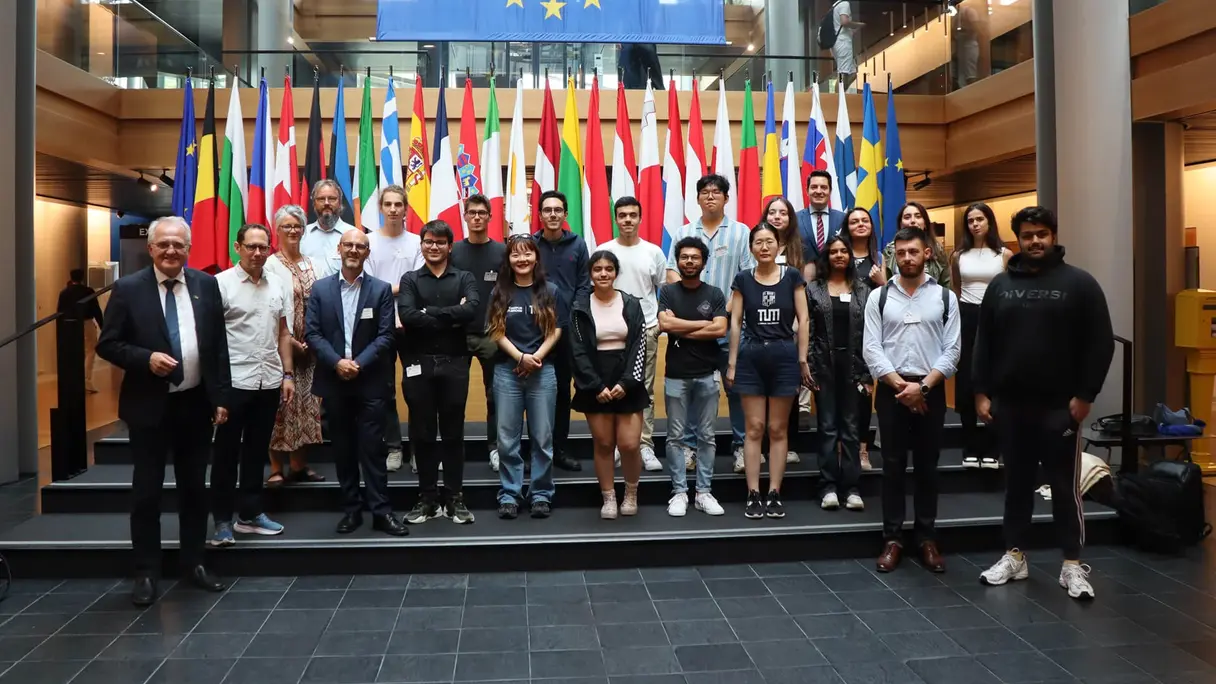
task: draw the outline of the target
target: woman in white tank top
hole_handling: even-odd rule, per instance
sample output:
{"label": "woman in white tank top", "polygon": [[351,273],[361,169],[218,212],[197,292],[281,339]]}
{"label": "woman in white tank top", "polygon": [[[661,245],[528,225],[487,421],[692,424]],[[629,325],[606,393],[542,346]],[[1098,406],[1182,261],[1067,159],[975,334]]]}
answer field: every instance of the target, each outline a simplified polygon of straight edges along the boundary
{"label": "woman in white tank top", "polygon": [[952,254],[951,263],[953,287],[958,298],[961,318],[961,351],[955,386],[955,405],[962,421],[964,450],[963,467],[999,469],[999,462],[992,446],[993,440],[979,433],[975,405],[975,396],[972,380],[972,361],[981,303],[990,282],[1004,270],[1012,253],[1001,241],[995,217],[990,207],[983,203],[974,203],[964,213],[965,229],[961,246]]}

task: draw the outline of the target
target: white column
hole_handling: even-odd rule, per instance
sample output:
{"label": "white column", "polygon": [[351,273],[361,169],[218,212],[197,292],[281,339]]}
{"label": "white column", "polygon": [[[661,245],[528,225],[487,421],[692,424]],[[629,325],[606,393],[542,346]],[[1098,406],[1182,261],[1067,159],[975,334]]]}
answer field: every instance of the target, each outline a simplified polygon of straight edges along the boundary
{"label": "white column", "polygon": [[[791,2],[787,0],[767,0],[765,11],[765,42],[764,51],[766,55],[796,55],[817,54],[817,50],[808,52],[805,9],[799,9],[803,3]],[[771,71],[775,89],[779,91],[783,90],[792,70],[796,90],[800,92],[809,88],[806,61],[798,59],[771,59],[766,59],[766,69]],[[763,79],[753,74],[753,81],[763,83]]]}

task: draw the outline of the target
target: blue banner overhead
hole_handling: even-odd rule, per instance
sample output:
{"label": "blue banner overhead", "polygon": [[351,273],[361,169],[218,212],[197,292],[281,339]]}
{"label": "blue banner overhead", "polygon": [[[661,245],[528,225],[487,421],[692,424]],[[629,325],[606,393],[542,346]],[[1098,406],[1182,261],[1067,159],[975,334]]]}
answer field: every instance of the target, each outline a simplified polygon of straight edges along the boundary
{"label": "blue banner overhead", "polygon": [[485,41],[725,44],[724,0],[379,0],[377,34],[378,41]]}

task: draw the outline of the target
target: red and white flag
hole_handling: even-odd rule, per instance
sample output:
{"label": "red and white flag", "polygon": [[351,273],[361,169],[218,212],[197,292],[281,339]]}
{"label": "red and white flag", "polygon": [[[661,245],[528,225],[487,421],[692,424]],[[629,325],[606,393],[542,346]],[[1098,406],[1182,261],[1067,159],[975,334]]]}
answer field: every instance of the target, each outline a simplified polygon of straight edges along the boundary
{"label": "red and white flag", "polygon": [[684,201],[685,223],[694,223],[700,219],[701,211],[697,201],[696,184],[705,173],[707,168],[703,128],[699,98],[699,89],[697,79],[693,78],[692,94],[685,152],[685,172]]}
{"label": "red and white flag", "polygon": [[600,104],[598,76],[593,76],[587,122],[584,156],[583,195],[583,236],[589,250],[594,250],[597,246],[611,241],[613,237],[612,200],[607,177],[602,140],[602,130],[599,112]]}
{"label": "red and white flag", "polygon": [[639,237],[657,245],[662,245],[664,211],[663,179],[658,146],[657,119],[653,87],[648,82],[642,110],[639,170],[638,198],[642,206],[642,220],[639,229]]}
{"label": "red and white flag", "polygon": [[549,82],[546,83],[533,178],[533,184],[531,196],[531,228],[533,233],[541,230],[540,210],[540,198],[543,193],[550,190],[556,190],[558,166],[560,160],[561,146],[554,107]]}
{"label": "red and white flag", "polygon": [[[624,196],[635,196],[637,184],[637,164],[631,129],[631,125],[623,83],[618,83],[617,108],[612,161],[611,195],[614,202]],[[615,227],[615,217],[613,219]]]}
{"label": "red and white flag", "polygon": [[730,184],[732,191],[725,207],[725,217],[733,221],[737,219],[736,196],[737,187],[730,123],[724,84],[719,79],[719,100],[713,148],[713,156],[710,166],[716,174],[723,176]]}
{"label": "red and white flag", "polygon": [[290,74],[286,77],[278,133],[273,190],[273,209],[270,216],[281,207],[288,204],[302,204],[299,182],[299,169],[297,156],[293,100]]}
{"label": "red and white flag", "polygon": [[674,232],[683,227],[685,210],[683,194],[685,165],[683,140],[676,87],[674,80],[669,84],[668,129],[665,145],[662,174],[664,193],[663,230],[658,243],[666,254],[669,250]]}

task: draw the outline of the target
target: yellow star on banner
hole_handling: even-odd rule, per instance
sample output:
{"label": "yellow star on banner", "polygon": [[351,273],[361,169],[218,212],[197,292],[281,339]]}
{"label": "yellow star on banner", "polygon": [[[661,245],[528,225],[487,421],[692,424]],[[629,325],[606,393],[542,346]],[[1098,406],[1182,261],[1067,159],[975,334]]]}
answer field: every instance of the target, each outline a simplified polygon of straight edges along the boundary
{"label": "yellow star on banner", "polygon": [[562,8],[568,4],[567,2],[562,2],[558,0],[550,0],[540,3],[542,7],[544,7],[546,11],[545,19],[555,17],[559,19],[562,19],[560,12]]}
{"label": "yellow star on banner", "polygon": [[600,0],[585,0],[584,9],[593,6],[597,8],[602,10],[602,7],[600,5]]}
{"label": "yellow star on banner", "polygon": [[506,7],[517,6],[523,9],[523,0],[507,0]]}
{"label": "yellow star on banner", "polygon": [[195,152],[196,144],[192,143],[187,146],[186,151],[187,156],[194,156]]}

